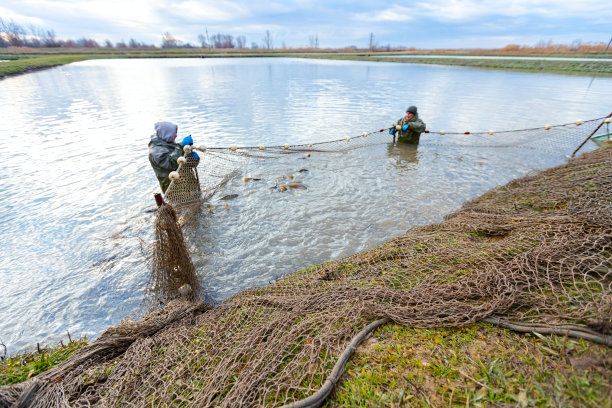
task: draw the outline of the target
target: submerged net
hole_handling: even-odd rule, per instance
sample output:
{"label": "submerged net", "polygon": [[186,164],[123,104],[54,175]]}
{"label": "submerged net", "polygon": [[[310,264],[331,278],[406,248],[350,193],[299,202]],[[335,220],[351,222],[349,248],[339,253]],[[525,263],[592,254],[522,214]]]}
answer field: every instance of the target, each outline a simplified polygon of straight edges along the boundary
{"label": "submerged net", "polygon": [[[268,146],[195,147],[200,157],[199,165],[195,171],[196,162],[189,158],[186,163],[180,165],[178,171],[180,178],[172,181],[165,195],[164,199],[175,207],[180,215],[180,222],[183,226],[194,214],[201,203],[208,200],[231,179],[241,172],[244,167],[265,159],[273,159],[293,155],[320,154],[341,152],[391,143],[393,139],[386,128],[370,132],[365,132],[360,135],[325,142]],[[497,149],[502,148],[525,149],[545,152],[555,155],[570,156],[575,148],[601,125],[603,117],[582,122],[578,121],[567,124],[509,131],[463,132],[427,131],[421,135],[420,146],[435,146],[453,149],[460,148]],[[596,135],[610,133],[609,122],[597,130]]]}
{"label": "submerged net", "polygon": [[441,223],[413,229],[379,247],[342,259],[309,267],[265,287],[242,291],[213,309],[203,303],[174,301],[139,322],[125,322],[106,331],[100,338],[53,369],[21,385],[0,388],[0,405],[13,403],[20,398],[31,407],[70,406],[132,407],[151,406],[280,406],[312,395],[322,384],[351,338],[372,321],[385,318],[410,327],[460,327],[481,320],[502,319],[566,330],[574,329],[612,347],[612,338],[612,148],[588,153],[562,166],[516,180],[492,190],[465,205]]}

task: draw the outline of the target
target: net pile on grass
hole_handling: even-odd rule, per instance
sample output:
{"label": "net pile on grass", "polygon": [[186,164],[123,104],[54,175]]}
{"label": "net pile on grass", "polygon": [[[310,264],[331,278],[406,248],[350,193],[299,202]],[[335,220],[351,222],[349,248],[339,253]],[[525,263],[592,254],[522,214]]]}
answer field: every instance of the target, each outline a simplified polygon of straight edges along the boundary
{"label": "net pile on grass", "polygon": [[[21,395],[34,395],[32,406],[50,406],[51,401],[62,402],[57,406],[279,406],[311,396],[321,387],[350,340],[371,322],[386,319],[411,327],[460,327],[481,320],[502,324],[517,324],[537,330],[546,329],[588,338],[612,346],[612,221],[612,149],[592,152],[561,166],[510,182],[470,202],[439,224],[415,228],[375,249],[301,270],[271,285],[241,292],[213,309],[175,301],[139,323],[129,322],[109,329],[96,342],[72,356],[66,363],[20,386],[0,389],[0,402],[12,402]],[[112,341],[121,342],[121,347],[114,347]]]}

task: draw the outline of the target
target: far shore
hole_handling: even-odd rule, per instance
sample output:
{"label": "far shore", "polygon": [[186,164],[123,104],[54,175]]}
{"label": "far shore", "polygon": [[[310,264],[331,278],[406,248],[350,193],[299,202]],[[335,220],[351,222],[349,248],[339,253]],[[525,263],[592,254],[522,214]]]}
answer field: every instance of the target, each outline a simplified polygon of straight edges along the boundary
{"label": "far shore", "polygon": [[[481,50],[410,50],[382,50],[326,49],[217,49],[193,48],[167,49],[149,48],[130,49],[80,48],[50,48],[46,49],[14,47],[0,49],[0,65],[0,79],[7,77],[90,59],[143,58],[179,58],[278,57],[324,59],[397,63],[445,65],[511,71],[606,77],[612,77],[612,62],[604,60],[612,57],[612,51],[587,53],[581,52],[527,51]],[[548,58],[560,57],[573,58],[578,60],[555,60],[533,59],[533,57]],[[508,59],[482,59],[487,56],[494,57],[512,57]],[[415,55],[410,58],[401,57],[405,55]],[[461,59],[453,58],[461,55]],[[478,57],[471,60],[470,56]],[[520,59],[527,57],[531,59]]]}

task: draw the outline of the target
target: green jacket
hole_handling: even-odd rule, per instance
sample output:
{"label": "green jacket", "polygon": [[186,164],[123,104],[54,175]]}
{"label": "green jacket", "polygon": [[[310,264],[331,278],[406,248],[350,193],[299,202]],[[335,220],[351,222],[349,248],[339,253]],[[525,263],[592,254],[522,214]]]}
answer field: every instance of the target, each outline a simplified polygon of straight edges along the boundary
{"label": "green jacket", "polygon": [[149,160],[159,182],[163,192],[165,192],[170,183],[170,179],[168,177],[170,172],[177,170],[178,166],[177,159],[183,155],[183,148],[178,144],[164,141],[156,135],[153,135],[148,145],[149,149]]}
{"label": "green jacket", "polygon": [[410,120],[406,120],[405,116],[399,119],[395,124],[402,127],[409,122],[409,127],[407,131],[398,130],[396,133],[399,142],[411,144],[419,144],[420,134],[426,129],[426,125],[423,121],[419,119],[418,113]]}

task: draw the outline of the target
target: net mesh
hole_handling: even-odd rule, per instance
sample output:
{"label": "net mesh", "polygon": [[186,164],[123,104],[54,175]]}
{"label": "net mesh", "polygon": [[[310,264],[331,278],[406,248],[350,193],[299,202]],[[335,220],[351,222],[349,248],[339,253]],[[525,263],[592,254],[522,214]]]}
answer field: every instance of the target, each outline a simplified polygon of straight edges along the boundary
{"label": "net mesh", "polygon": [[[139,321],[126,321],[105,331],[94,343],[76,352],[62,364],[20,385],[0,388],[0,406],[18,402],[34,407],[139,406],[278,406],[310,396],[320,387],[352,337],[374,320],[385,318],[410,327],[458,327],[482,320],[499,317],[529,324],[580,328],[612,346],[612,165],[612,148],[588,153],[566,164],[510,182],[470,202],[439,224],[414,228],[376,248],[343,259],[312,266],[264,287],[242,291],[214,308],[204,302],[172,301]],[[234,156],[235,151],[218,153],[219,157],[251,158],[251,153]],[[280,147],[275,154],[286,154],[300,149]]]}
{"label": "net mesh", "polygon": [[194,302],[201,298],[202,288],[198,278],[196,270],[192,262],[174,209],[168,204],[163,204],[157,210],[155,224],[155,242],[151,262],[151,272],[145,296],[145,305],[152,307],[180,297]]}
{"label": "net mesh", "polygon": [[[241,172],[246,166],[256,164],[258,160],[278,158],[288,155],[304,155],[312,153],[332,153],[343,152],[392,142],[393,138],[385,128],[370,132],[365,132],[360,135],[331,141],[290,145],[264,146],[195,147],[200,157],[199,164],[191,157],[179,166],[180,178],[172,181],[164,197],[179,213],[181,226],[190,220],[201,203],[209,199],[230,180]],[[599,118],[586,121],[527,129],[495,132],[461,132],[427,131],[421,135],[420,146],[440,146],[446,148],[466,147],[483,149],[492,148],[513,148],[535,150],[568,157],[577,146],[599,126],[604,118]],[[609,134],[609,122],[598,129],[595,135]]]}

